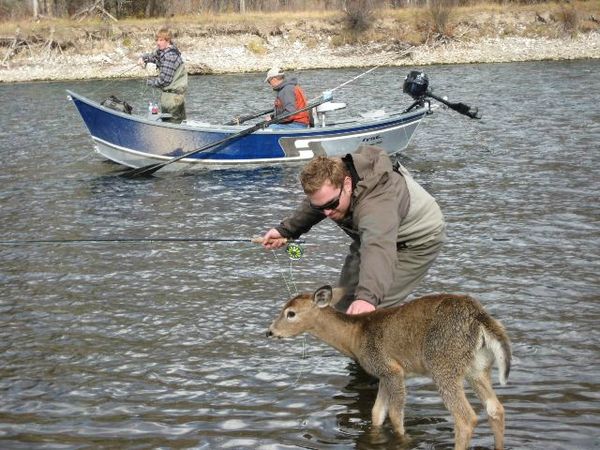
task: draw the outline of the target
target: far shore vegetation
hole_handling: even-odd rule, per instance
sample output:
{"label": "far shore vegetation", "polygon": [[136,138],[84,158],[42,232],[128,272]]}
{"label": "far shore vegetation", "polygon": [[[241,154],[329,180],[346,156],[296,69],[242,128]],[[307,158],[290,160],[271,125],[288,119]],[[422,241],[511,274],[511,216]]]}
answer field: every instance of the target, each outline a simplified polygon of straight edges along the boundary
{"label": "far shore vegetation", "polygon": [[416,45],[439,41],[511,36],[555,38],[600,30],[600,0],[572,0],[556,2],[492,2],[445,0],[402,1],[354,0],[219,0],[181,0],[169,2],[153,0],[30,0],[26,1],[0,0],[0,62],[4,63],[20,52],[32,52],[38,47],[58,52],[83,51],[113,42],[129,48],[142,36],[151,38],[156,29],[165,24],[171,27],[177,36],[210,36],[249,34],[256,35],[255,51],[260,53],[263,42],[271,36],[286,33],[310,44],[311,36],[321,33],[331,37],[330,46],[376,42],[391,42]]}

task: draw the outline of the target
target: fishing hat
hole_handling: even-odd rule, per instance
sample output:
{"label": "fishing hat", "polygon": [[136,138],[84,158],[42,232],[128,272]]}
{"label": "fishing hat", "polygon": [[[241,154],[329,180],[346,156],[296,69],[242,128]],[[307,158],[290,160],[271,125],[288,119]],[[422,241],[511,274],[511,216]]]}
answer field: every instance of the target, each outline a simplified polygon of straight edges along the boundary
{"label": "fishing hat", "polygon": [[284,74],[284,72],[280,70],[281,69],[277,66],[273,66],[268,72],[266,78],[265,77],[265,82],[268,82],[271,78],[281,76],[285,75]]}

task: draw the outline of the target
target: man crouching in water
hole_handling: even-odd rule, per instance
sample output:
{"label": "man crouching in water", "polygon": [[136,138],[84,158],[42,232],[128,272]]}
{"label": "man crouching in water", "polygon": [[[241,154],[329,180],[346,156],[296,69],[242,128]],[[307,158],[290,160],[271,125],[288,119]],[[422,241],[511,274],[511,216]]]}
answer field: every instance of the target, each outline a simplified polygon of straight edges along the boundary
{"label": "man crouching in water", "polygon": [[263,246],[270,249],[283,246],[286,242],[280,238],[296,239],[328,216],[352,239],[340,276],[338,284],[346,293],[335,307],[352,315],[400,304],[424,277],[438,255],[445,239],[445,224],[441,210],[433,197],[413,179],[407,170],[399,164],[393,165],[388,155],[381,149],[374,147],[361,147],[354,153],[341,158],[319,156],[309,162],[302,171],[300,179],[306,197],[293,213],[278,226],[267,231],[263,237]]}

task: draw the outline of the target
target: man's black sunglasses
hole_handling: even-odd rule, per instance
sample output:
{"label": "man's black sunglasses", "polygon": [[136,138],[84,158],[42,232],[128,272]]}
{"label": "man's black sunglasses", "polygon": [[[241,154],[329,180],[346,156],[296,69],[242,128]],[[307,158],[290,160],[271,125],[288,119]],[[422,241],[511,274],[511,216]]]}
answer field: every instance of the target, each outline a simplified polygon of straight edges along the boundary
{"label": "man's black sunglasses", "polygon": [[343,192],[343,185],[338,196],[330,201],[323,205],[315,205],[311,203],[310,202],[310,206],[314,209],[319,211],[332,210],[336,209],[339,205],[341,196]]}

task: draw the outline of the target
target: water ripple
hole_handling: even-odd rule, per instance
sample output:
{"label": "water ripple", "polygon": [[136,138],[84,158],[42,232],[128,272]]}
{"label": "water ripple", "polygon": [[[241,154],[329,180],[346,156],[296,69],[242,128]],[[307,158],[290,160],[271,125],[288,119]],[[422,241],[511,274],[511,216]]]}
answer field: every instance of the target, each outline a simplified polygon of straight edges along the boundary
{"label": "water ripple", "polygon": [[[453,439],[452,420],[431,383],[423,379],[409,380],[405,422],[411,441],[398,440],[387,423],[380,432],[370,428],[370,412],[377,385],[350,361],[311,337],[274,341],[265,338],[265,329],[289,296],[336,280],[348,239],[328,222],[306,235],[305,259],[291,263],[282,252],[268,252],[248,243],[90,243],[2,247],[0,271],[0,447],[15,449],[48,448],[253,448],[262,449],[321,448],[326,449],[451,448]],[[443,291],[471,293],[505,324],[513,343],[513,363],[508,385],[496,389],[507,410],[506,447],[513,449],[597,448],[599,416],[598,349],[600,226],[598,221],[600,116],[596,113],[581,114],[581,105],[589,102],[589,93],[600,90],[600,68],[597,61],[429,67],[427,71],[437,93],[451,94],[451,100],[480,105],[485,118],[475,123],[442,108],[427,118],[401,159],[420,182],[436,196],[447,218],[449,240],[438,260],[415,295]],[[91,152],[92,143],[74,109],[66,102],[65,87],[99,98],[121,91],[138,109],[144,106],[139,81],[118,81],[108,87],[98,82],[20,84],[0,87],[0,99],[21,98],[19,114],[5,114],[0,118],[2,147],[2,239],[69,239],[127,237],[249,238],[278,223],[303,196],[297,182],[299,167],[212,171],[188,176],[130,180],[113,177],[115,166],[101,161]],[[259,74],[192,77],[188,112],[223,122],[242,109],[261,110],[272,93],[249,100],[247,91],[263,85]],[[381,68],[336,95],[350,106],[339,117],[381,107],[381,102],[407,103],[400,89],[381,90],[381,86],[400,86],[403,75],[393,68]],[[300,76],[311,97],[323,90],[324,77],[333,87],[362,72],[359,68],[334,71],[305,71]],[[480,405],[473,401],[480,420],[472,441],[473,448],[491,448],[492,438]],[[245,102],[215,109],[205,99],[223,92]]]}

